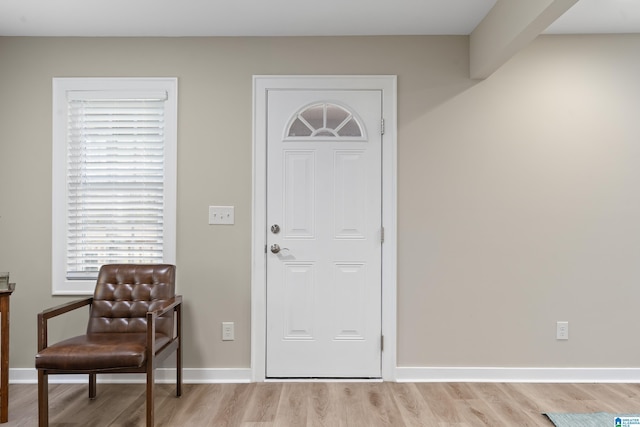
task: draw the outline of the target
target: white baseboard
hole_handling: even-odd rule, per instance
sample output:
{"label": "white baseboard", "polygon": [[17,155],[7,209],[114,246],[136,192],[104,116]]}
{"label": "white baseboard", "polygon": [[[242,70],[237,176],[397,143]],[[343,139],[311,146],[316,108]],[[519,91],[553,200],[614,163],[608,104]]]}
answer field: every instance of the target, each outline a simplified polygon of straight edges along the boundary
{"label": "white baseboard", "polygon": [[[528,368],[482,367],[397,367],[395,371],[395,381],[400,382],[492,382],[555,383],[640,383],[640,368]],[[246,383],[252,381],[252,370],[248,368],[218,368],[202,369],[184,368],[183,373],[183,382],[187,384],[205,383]],[[37,384],[37,370],[30,368],[14,368],[9,371],[9,382],[13,384]],[[144,374],[100,374],[97,382],[108,383],[145,383]],[[53,375],[49,377],[50,383],[85,383],[87,380],[85,375]],[[158,368],[156,372],[156,383],[175,383],[175,368]]]}
{"label": "white baseboard", "polygon": [[[226,369],[222,368],[202,369],[183,368],[183,383],[246,383],[251,381],[252,375],[251,368]],[[9,382],[13,384],[37,384],[37,370],[34,368],[15,368],[9,370]],[[99,374],[97,378],[97,382],[108,383],[145,383],[145,374]],[[48,377],[50,383],[87,383],[87,375],[52,375]],[[176,373],[175,368],[158,368],[156,371],[156,383],[175,383],[176,377]]]}
{"label": "white baseboard", "polygon": [[475,367],[397,367],[396,372],[396,381],[401,382],[510,382],[539,383],[543,382],[554,383],[640,383],[640,368],[535,368]]}

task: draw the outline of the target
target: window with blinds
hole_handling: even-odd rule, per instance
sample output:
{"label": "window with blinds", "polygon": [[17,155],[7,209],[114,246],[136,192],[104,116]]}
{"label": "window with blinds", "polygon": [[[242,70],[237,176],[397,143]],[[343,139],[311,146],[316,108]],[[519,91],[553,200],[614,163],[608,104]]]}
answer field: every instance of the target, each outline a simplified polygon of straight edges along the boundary
{"label": "window with blinds", "polygon": [[[64,209],[57,207],[64,217],[64,223],[54,224],[54,242],[56,225],[63,229],[54,245],[54,255],[63,266],[56,265],[62,284],[55,293],[77,293],[73,290],[86,283],[88,290],[93,289],[100,265],[111,263],[151,263],[174,262],[175,239],[167,230],[175,230],[175,192],[168,191],[175,186],[175,150],[171,149],[175,131],[175,109],[170,108],[170,99],[175,96],[175,88],[149,87],[145,79],[61,79],[65,87],[57,97],[64,95],[64,107],[57,110],[65,121],[54,135],[54,151],[59,154],[62,143],[55,144],[55,139],[64,133],[64,160],[56,169],[54,161],[54,175],[64,165]],[[98,84],[108,80],[106,87],[73,87],[72,80]]]}
{"label": "window with blinds", "polygon": [[165,94],[140,94],[112,93],[114,99],[109,99],[98,93],[70,92],[69,103],[67,202],[68,212],[67,279],[90,279],[95,277],[101,265],[111,263],[159,263],[163,262],[164,162],[164,108]]}

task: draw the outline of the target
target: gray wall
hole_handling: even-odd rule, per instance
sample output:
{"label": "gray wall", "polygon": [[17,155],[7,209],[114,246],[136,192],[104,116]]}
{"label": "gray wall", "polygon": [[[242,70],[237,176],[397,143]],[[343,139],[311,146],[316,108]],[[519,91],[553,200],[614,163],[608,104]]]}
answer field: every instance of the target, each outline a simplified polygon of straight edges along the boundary
{"label": "gray wall", "polygon": [[[639,367],[637,306],[640,299],[640,95],[640,35],[615,36],[542,36],[484,82],[468,80],[468,37],[239,38],[78,39],[66,38],[0,38],[0,271],[9,270],[18,287],[12,298],[11,368],[31,368],[36,348],[36,312],[71,299],[51,296],[51,77],[78,76],[174,76],[179,78],[178,243],[179,292],[185,296],[185,368],[246,368],[250,366],[250,264],[251,248],[252,74],[394,74],[398,76],[399,229],[398,246],[398,366],[429,367]],[[235,227],[207,226],[208,205],[236,205]],[[52,339],[84,329],[73,315],[53,325]],[[221,342],[220,321],[236,321],[236,342]],[[570,320],[570,341],[555,341],[555,321]]]}

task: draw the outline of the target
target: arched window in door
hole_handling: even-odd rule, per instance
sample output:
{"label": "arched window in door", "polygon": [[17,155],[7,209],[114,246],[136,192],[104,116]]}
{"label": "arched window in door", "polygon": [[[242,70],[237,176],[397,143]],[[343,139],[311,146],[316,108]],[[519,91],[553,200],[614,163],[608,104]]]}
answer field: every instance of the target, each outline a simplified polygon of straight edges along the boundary
{"label": "arched window in door", "polygon": [[287,138],[311,137],[332,138],[362,138],[364,135],[363,128],[354,113],[350,112],[347,108],[330,102],[323,102],[309,105],[301,109],[293,116],[286,133]]}

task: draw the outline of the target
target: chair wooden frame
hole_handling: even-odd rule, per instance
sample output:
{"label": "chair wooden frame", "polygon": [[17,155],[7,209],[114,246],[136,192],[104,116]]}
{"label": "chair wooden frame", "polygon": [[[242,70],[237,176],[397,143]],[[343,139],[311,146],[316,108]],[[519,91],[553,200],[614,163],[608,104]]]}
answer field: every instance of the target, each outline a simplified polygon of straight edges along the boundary
{"label": "chair wooden frame", "polygon": [[[89,372],[85,371],[38,369],[38,407],[39,427],[48,427],[48,375],[59,374],[89,374],[89,398],[93,400],[96,396],[96,374],[101,373],[146,373],[146,427],[154,427],[154,397],[155,369],[159,363],[166,359],[172,352],[176,350],[176,397],[180,397],[182,393],[182,356],[181,333],[181,315],[182,295],[177,295],[170,299],[163,308],[146,313],[147,326],[146,331],[146,355],[144,364],[140,368],[110,369]],[[74,301],[44,311],[38,314],[38,353],[48,346],[48,338],[47,323],[50,319],[85,306],[91,306],[93,302],[93,297]],[[156,319],[170,312],[175,311],[175,334],[166,345],[154,352],[156,331]]]}

